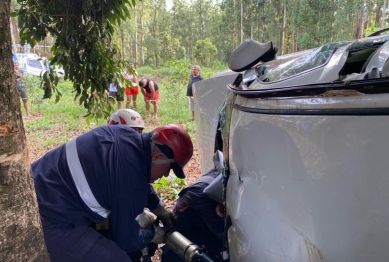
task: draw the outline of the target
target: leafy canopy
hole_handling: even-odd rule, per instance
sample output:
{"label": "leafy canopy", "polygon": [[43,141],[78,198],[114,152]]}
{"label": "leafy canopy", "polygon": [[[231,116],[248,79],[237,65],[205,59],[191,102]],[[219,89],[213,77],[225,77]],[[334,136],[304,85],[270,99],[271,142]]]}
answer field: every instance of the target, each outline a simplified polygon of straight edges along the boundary
{"label": "leafy canopy", "polygon": [[211,58],[217,53],[217,49],[214,44],[213,44],[209,38],[205,38],[207,39],[195,41],[197,42],[196,43],[194,47],[194,54],[195,58],[199,60],[204,65],[210,65]]}
{"label": "leafy canopy", "polygon": [[[72,81],[76,99],[88,109],[88,113],[97,117],[108,116],[112,108],[105,93],[107,87],[113,78],[125,82],[121,74],[124,63],[118,50],[120,50],[111,40],[116,26],[130,16],[130,8],[135,7],[135,0],[18,0],[21,7],[17,13],[20,30],[21,44],[28,43],[34,46],[37,42],[42,40],[49,34],[56,38],[51,50],[54,55],[49,58],[51,66],[58,65],[63,66],[65,73],[64,78]],[[61,95],[56,86],[58,82],[58,75],[52,70],[44,74],[42,84],[45,91],[44,98],[50,98],[54,91],[57,95],[57,102]],[[123,88],[119,88],[119,92],[123,92]],[[97,95],[93,95],[94,90]]]}

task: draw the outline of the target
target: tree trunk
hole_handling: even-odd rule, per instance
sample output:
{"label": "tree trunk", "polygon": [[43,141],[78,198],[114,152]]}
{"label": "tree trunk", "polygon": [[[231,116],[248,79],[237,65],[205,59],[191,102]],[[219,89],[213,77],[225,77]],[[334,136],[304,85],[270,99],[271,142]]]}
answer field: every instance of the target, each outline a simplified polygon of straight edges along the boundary
{"label": "tree trunk", "polygon": [[381,25],[381,29],[383,29],[385,27],[386,15],[387,4],[387,0],[384,0],[383,6],[382,9]]}
{"label": "tree trunk", "polygon": [[137,66],[138,58],[138,36],[137,19],[137,12],[135,12],[134,17],[134,22],[135,38],[135,50],[134,59],[133,59]]}
{"label": "tree trunk", "polygon": [[233,47],[234,49],[237,45],[237,40],[236,23],[236,15],[235,11],[237,10],[235,10],[236,4],[236,0],[233,0],[233,28],[232,36],[233,38]]}
{"label": "tree trunk", "polygon": [[33,184],[30,165],[28,157],[25,133],[21,114],[19,97],[16,87],[16,81],[13,72],[10,27],[10,4],[11,0],[0,0],[0,7],[0,117],[0,212],[1,216],[0,231],[0,259],[2,262],[27,261],[34,261],[41,262],[49,260],[42,234],[41,225],[39,218],[35,192]]}
{"label": "tree trunk", "polygon": [[357,11],[355,26],[355,29],[354,38],[357,39],[361,38],[362,33],[361,30],[363,22],[363,12],[360,10]]}
{"label": "tree trunk", "polygon": [[296,27],[293,27],[293,48],[292,52],[297,52],[298,50],[297,36],[298,30]]}
{"label": "tree trunk", "polygon": [[285,41],[286,25],[286,5],[285,0],[283,2],[283,17],[282,32],[281,49],[281,55],[284,55],[285,53]]}
{"label": "tree trunk", "polygon": [[243,40],[243,1],[241,1],[240,12],[240,41],[242,44]]}
{"label": "tree trunk", "polygon": [[123,25],[120,25],[120,33],[121,43],[121,47],[122,57],[125,57],[124,44],[124,32]]}
{"label": "tree trunk", "polygon": [[140,66],[144,65],[144,38],[145,32],[143,18],[144,10],[144,6],[142,1],[139,14],[140,33],[140,37],[139,35],[140,40],[140,44],[139,48],[140,54]]}
{"label": "tree trunk", "polygon": [[[12,45],[13,44],[20,44],[19,34],[17,24],[17,19],[15,18],[10,18],[11,34]],[[18,51],[18,49],[13,47],[12,50],[15,53],[19,52]]]}

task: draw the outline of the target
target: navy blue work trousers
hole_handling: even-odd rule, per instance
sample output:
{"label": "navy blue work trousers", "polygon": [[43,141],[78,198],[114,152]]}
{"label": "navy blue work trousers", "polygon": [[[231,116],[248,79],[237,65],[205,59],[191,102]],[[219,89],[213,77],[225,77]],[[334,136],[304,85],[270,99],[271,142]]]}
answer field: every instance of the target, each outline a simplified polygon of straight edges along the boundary
{"label": "navy blue work trousers", "polygon": [[51,223],[45,219],[41,219],[42,223],[45,242],[52,262],[106,262],[110,261],[121,262],[132,262],[127,253],[123,250],[115,243],[99,234],[94,228],[85,226],[76,226],[72,225]]}

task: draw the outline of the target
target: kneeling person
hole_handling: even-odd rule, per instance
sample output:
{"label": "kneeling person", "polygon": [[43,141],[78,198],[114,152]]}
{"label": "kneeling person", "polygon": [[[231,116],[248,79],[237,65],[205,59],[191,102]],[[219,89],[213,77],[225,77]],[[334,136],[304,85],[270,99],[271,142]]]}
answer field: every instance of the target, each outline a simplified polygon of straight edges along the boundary
{"label": "kneeling person", "polygon": [[[211,256],[220,259],[223,251],[224,221],[224,206],[222,203],[222,191],[220,191],[220,197],[215,197],[211,198],[207,191],[209,185],[215,182],[220,184],[220,188],[222,188],[221,181],[221,174],[220,169],[215,168],[194,181],[191,185],[184,189],[179,194],[179,198],[174,207],[173,212],[175,216],[174,225],[174,229],[179,232],[195,244],[199,246],[205,246]],[[162,248],[163,251],[162,262],[184,262],[181,258],[166,246]]]}

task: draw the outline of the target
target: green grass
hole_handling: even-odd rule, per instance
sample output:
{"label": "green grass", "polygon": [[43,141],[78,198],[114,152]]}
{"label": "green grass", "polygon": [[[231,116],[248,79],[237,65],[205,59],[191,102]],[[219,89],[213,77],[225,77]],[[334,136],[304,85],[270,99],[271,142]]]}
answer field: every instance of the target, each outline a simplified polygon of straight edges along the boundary
{"label": "green grass", "polygon": [[[93,119],[88,126],[85,116],[87,111],[83,106],[78,104],[78,100],[74,101],[74,96],[72,83],[67,81],[63,81],[58,84],[58,88],[62,94],[60,101],[55,103],[54,95],[51,99],[40,99],[43,95],[43,90],[39,87],[40,83],[38,78],[29,78],[26,84],[29,95],[29,102],[30,112],[35,116],[31,119],[26,119],[24,123],[26,130],[27,139],[32,142],[32,146],[39,149],[43,149],[49,146],[58,146],[75,136],[88,131],[92,128],[106,124],[106,119]],[[157,121],[150,117],[146,117],[146,112],[145,105],[142,94],[138,94],[137,105],[137,111],[144,117],[146,124],[145,132],[153,130],[157,126],[173,123],[182,124],[196,144],[195,128],[194,123],[191,119],[191,113],[188,107],[188,100],[186,96],[186,87],[187,83],[183,81],[179,82],[174,82],[170,81],[171,76],[163,78],[153,77],[160,87],[159,118]],[[48,132],[52,133],[50,137],[46,138]],[[123,109],[125,106],[125,100],[122,104]],[[44,142],[39,142],[40,139],[44,139]],[[152,105],[150,104],[152,113]]]}
{"label": "green grass", "polygon": [[[58,88],[62,94],[60,101],[55,104],[55,98],[42,100],[43,91],[40,87],[40,80],[35,77],[29,77],[25,83],[29,96],[29,107],[33,117],[24,119],[24,124],[30,152],[34,155],[34,160],[50,150],[67,142],[72,138],[82,134],[98,126],[105,125],[108,121],[105,119],[94,119],[88,124],[85,117],[87,110],[74,99],[73,87],[71,82],[63,81],[58,84]],[[156,70],[151,68],[142,68],[137,70],[141,76],[147,75],[157,82],[160,88],[160,95],[158,121],[146,116],[146,111],[142,93],[138,95],[136,111],[140,113],[144,119],[146,125],[145,132],[149,132],[158,126],[164,125],[172,123],[181,124],[187,131],[191,137],[195,146],[197,145],[197,138],[195,132],[195,126],[188,105],[188,99],[186,96],[186,89],[191,68],[186,68],[186,63],[178,63],[171,67]],[[185,180],[179,179],[173,175],[167,179],[162,179],[154,186],[157,192],[166,199],[176,199],[178,193],[185,185]],[[202,69],[202,74],[205,79],[215,72],[210,69]],[[125,100],[122,104],[123,109],[125,106]],[[151,104],[151,113],[153,108]]]}
{"label": "green grass", "polygon": [[[88,131],[98,126],[107,124],[107,119],[94,119],[88,124],[85,117],[87,110],[75,100],[72,83],[67,81],[62,81],[58,84],[58,88],[62,94],[60,101],[55,104],[55,98],[47,99],[43,100],[43,91],[40,87],[40,78],[29,76],[25,83],[29,96],[29,102],[30,112],[35,116],[30,119],[25,119],[24,124],[26,129],[26,133],[30,148],[41,150],[47,150],[65,143],[70,139]],[[158,69],[154,69],[150,67],[145,67],[137,69],[140,77],[147,76],[151,77],[160,87],[160,94],[158,120],[146,116],[145,104],[141,92],[138,96],[137,101],[137,111],[141,114],[145,121],[146,127],[144,132],[148,132],[159,126],[173,123],[180,124],[187,130],[195,145],[197,144],[197,138],[195,132],[195,125],[191,118],[191,113],[188,107],[188,99],[186,96],[186,89],[191,71],[192,65],[186,61],[176,61]],[[201,68],[201,75],[206,79],[213,75],[217,70],[209,68]],[[122,104],[123,109],[125,106],[125,100]],[[153,108],[151,104],[151,113]]]}
{"label": "green grass", "polygon": [[163,177],[156,182],[152,184],[152,185],[159,196],[165,200],[176,200],[178,197],[179,192],[186,186],[186,182],[185,179],[181,179],[176,177],[173,172],[171,173],[168,178]]}

